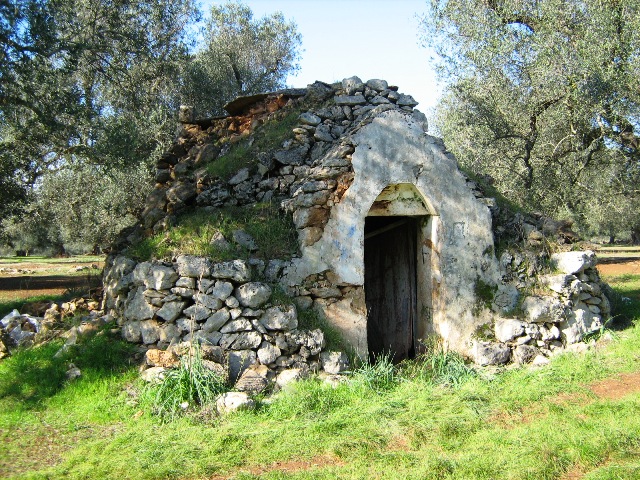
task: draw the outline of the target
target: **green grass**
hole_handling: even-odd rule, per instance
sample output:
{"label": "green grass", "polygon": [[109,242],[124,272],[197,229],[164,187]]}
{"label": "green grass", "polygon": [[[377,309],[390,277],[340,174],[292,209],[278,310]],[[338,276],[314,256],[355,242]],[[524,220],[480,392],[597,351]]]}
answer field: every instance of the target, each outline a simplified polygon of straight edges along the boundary
{"label": "green grass", "polygon": [[[279,211],[277,207],[269,203],[262,203],[241,207],[228,207],[216,209],[215,213],[198,211],[186,214],[179,218],[177,225],[168,231],[142,240],[128,249],[127,254],[139,260],[170,258],[179,254],[190,254],[210,257],[214,262],[248,257],[250,252],[232,242],[232,232],[237,229],[246,230],[256,241],[259,248],[255,255],[262,258],[289,258],[297,252],[297,234],[291,218]],[[209,244],[215,231],[220,231],[232,245],[230,249],[220,249]]]}
{"label": "green grass", "polygon": [[[270,479],[388,479],[557,479],[569,471],[583,471],[588,479],[637,478],[640,467],[640,391],[633,391],[616,399],[598,398],[588,387],[591,383],[627,372],[640,372],[640,302],[632,301],[635,322],[611,341],[584,355],[565,354],[555,358],[548,367],[511,369],[492,375],[474,373],[456,356],[430,344],[425,357],[393,367],[390,361],[356,368],[350,382],[332,386],[315,378],[300,382],[249,412],[241,412],[221,418],[185,415],[165,423],[136,394],[143,387],[119,346],[111,359],[103,359],[109,344],[89,344],[59,363],[50,359],[55,346],[24,351],[0,364],[0,476],[14,478],[84,478],[189,479],[203,478]],[[70,383],[60,378],[68,360],[82,368],[83,377]]]}

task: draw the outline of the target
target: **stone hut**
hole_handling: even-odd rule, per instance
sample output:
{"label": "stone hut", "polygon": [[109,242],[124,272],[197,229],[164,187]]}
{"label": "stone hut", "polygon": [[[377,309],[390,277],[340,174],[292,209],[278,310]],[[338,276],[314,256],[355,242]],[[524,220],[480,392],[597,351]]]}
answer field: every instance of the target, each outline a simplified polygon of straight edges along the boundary
{"label": "stone hut", "polygon": [[[300,363],[333,370],[320,333],[298,331],[297,314],[310,309],[321,315],[362,359],[390,352],[395,361],[415,356],[429,337],[436,336],[448,347],[485,364],[541,359],[599,329],[610,310],[590,252],[550,253],[549,242],[566,239],[569,234],[550,219],[514,214],[501,207],[461,171],[441,140],[428,134],[427,118],[415,108],[416,101],[381,79],[364,82],[354,76],[334,85],[317,82],[304,89],[287,90],[238,99],[227,106],[229,117],[199,120],[190,108],[182,108],[177,142],[159,161],[155,186],[138,226],[125,231],[105,267],[105,309],[118,318],[128,339],[163,348],[178,341],[197,338],[233,352],[246,352],[247,364],[262,364],[277,371]],[[288,258],[259,258],[259,248],[241,234],[218,240],[244,245],[248,256],[216,263],[205,257],[181,256],[140,262],[128,257],[126,247],[146,237],[170,230],[184,212],[199,210],[213,214],[224,206],[247,207],[258,202],[270,202],[291,218],[298,240],[298,252]],[[274,120],[294,112],[294,123],[274,144],[257,147],[252,137]],[[247,145],[249,158],[229,175],[213,174],[206,167],[221,161],[238,145]],[[269,303],[274,288],[282,288],[292,298],[289,308]]]}

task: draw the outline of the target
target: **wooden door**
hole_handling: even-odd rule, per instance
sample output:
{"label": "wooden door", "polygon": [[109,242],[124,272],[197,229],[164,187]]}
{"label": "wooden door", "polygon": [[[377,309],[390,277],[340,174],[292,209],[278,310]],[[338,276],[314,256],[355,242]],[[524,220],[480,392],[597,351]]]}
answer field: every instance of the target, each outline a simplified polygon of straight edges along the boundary
{"label": "wooden door", "polygon": [[372,361],[382,353],[390,353],[396,363],[406,358],[412,358],[415,353],[414,340],[417,316],[416,283],[416,259],[417,224],[416,219],[408,217],[367,217],[365,225],[364,259],[365,267],[365,295],[368,315],[367,322],[367,338],[370,357]]}

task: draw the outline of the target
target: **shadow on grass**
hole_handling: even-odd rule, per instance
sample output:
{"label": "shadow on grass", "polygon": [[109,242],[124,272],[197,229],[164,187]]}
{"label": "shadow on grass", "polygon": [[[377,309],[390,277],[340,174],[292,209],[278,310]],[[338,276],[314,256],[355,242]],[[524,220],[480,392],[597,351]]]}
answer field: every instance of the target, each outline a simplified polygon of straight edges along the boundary
{"label": "shadow on grass", "polygon": [[70,363],[74,363],[85,375],[93,378],[107,377],[124,372],[131,367],[134,346],[120,339],[110,336],[107,329],[71,348],[65,354],[55,357],[62,344],[58,341],[35,347],[15,351],[12,356],[0,362],[0,400],[18,401],[27,408],[32,408],[42,401],[53,396],[65,387],[67,383],[66,372]]}
{"label": "shadow on grass", "polygon": [[605,288],[605,293],[611,304],[611,318],[607,323],[607,327],[617,331],[626,329],[632,326],[634,319],[640,318],[640,275],[625,274],[620,276],[605,278],[607,285]]}

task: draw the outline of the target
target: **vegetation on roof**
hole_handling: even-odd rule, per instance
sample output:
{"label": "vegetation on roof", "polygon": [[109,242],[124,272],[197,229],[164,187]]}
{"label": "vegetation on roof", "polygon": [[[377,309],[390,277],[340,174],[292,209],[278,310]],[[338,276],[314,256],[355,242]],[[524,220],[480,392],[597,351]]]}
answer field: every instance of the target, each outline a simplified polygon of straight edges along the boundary
{"label": "vegetation on roof", "polygon": [[[239,207],[228,207],[213,209],[201,209],[186,213],[179,217],[175,226],[168,230],[143,239],[129,247],[125,253],[138,260],[169,259],[180,254],[200,255],[209,257],[215,262],[248,257],[251,252],[232,241],[233,230],[243,230],[255,239],[259,249],[251,256],[268,259],[275,258],[288,258],[297,253],[297,234],[290,215],[284,214],[273,203],[260,203]],[[212,237],[217,232],[221,232],[231,245],[229,249],[222,249],[211,244]]]}
{"label": "vegetation on roof", "polygon": [[262,125],[256,128],[250,136],[236,143],[230,144],[230,138],[220,140],[221,146],[228,148],[226,153],[208,163],[206,167],[208,174],[228,181],[238,170],[247,167],[254,171],[258,161],[258,155],[262,152],[270,152],[279,148],[284,140],[292,136],[292,130],[298,122],[298,117],[302,110],[298,107],[291,109],[285,108],[272,116]]}

